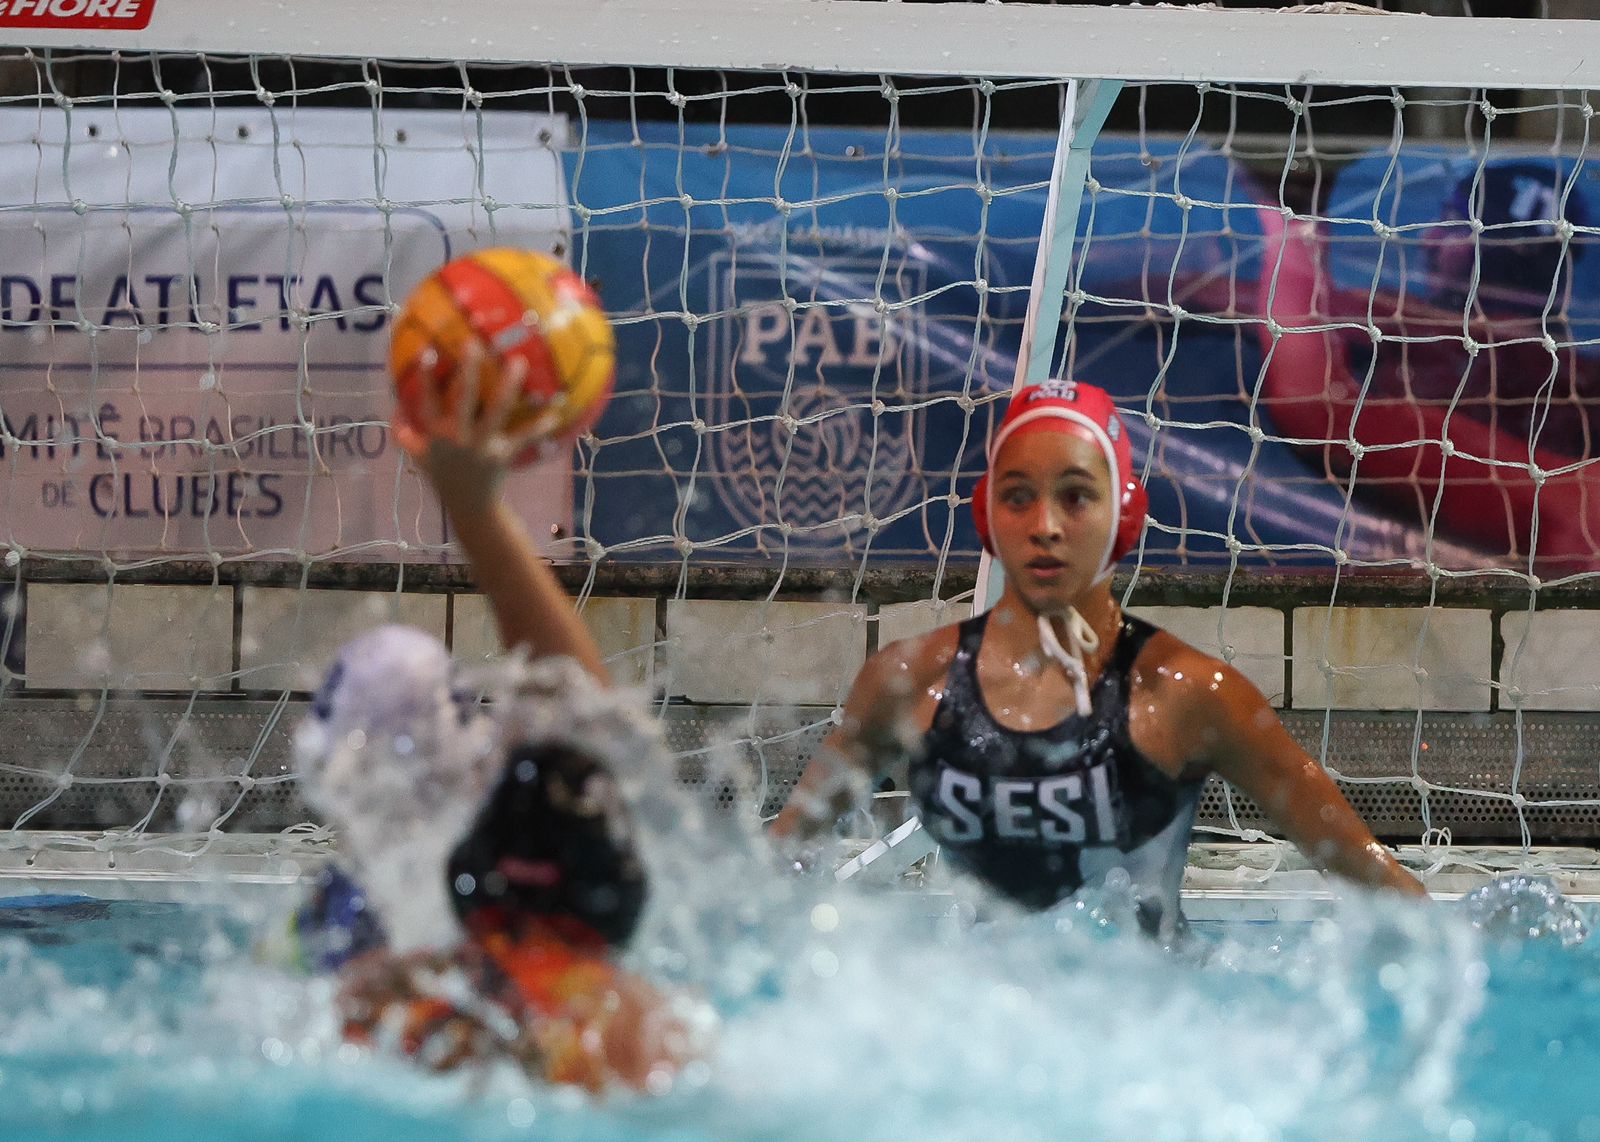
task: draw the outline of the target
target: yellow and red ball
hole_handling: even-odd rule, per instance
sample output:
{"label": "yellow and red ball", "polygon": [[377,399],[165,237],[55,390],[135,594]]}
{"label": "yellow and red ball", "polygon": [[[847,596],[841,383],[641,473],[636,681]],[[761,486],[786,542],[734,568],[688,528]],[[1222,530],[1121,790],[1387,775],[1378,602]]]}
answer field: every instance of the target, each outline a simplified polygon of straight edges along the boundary
{"label": "yellow and red ball", "polygon": [[[427,387],[438,392],[441,408],[453,408],[456,394],[449,391],[460,364],[478,344],[482,353],[477,376],[479,404],[490,404],[500,397],[513,361],[525,362],[520,391],[505,425],[512,434],[538,422],[540,442],[570,440],[590,428],[602,413],[615,379],[615,343],[612,329],[594,293],[583,279],[549,254],[496,247],[453,259],[423,281],[409,296],[392,330],[390,364],[402,418],[421,425]],[[540,454],[537,444],[516,457],[517,464],[529,463]]]}

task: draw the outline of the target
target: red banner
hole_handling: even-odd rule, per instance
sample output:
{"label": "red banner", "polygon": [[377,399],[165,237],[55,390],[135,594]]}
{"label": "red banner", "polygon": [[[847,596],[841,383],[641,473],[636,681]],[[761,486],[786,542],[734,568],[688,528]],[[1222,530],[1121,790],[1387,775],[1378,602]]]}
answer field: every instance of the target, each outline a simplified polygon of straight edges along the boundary
{"label": "red banner", "polygon": [[151,20],[156,0],[0,0],[0,28],[25,28],[136,30],[147,28]]}

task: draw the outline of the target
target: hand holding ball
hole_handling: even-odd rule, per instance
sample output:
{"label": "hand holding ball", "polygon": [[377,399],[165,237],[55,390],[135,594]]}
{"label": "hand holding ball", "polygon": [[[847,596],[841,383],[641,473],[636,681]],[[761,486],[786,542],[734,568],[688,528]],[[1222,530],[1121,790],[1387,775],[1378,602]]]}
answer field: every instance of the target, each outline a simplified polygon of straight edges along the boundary
{"label": "hand holding ball", "polygon": [[593,292],[581,278],[550,255],[502,248],[479,251],[453,260],[424,280],[408,298],[394,327],[389,358],[402,422],[423,435],[437,435],[441,419],[474,426],[492,410],[497,421],[491,428],[519,445],[510,462],[520,466],[535,461],[546,443],[570,440],[594,425],[615,383],[615,346],[611,327]]}

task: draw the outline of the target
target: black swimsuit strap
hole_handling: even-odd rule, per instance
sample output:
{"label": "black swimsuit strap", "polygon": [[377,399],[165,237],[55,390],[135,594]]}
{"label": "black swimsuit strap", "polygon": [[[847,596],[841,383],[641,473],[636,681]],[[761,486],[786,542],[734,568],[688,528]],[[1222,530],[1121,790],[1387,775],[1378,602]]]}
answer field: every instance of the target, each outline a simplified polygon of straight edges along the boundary
{"label": "black swimsuit strap", "polygon": [[1124,613],[1119,629],[1115,650],[1105,669],[1115,671],[1124,677],[1130,674],[1139,655],[1151,637],[1157,632],[1158,628],[1144,620]]}
{"label": "black swimsuit strap", "polygon": [[1134,753],[1129,724],[1129,703],[1131,696],[1131,674],[1137,658],[1158,628],[1142,619],[1124,614],[1113,653],[1102,672],[1102,678],[1109,674],[1118,678],[1119,707],[1114,714],[1114,732],[1119,742]]}
{"label": "black swimsuit strap", "polygon": [[966,657],[975,661],[981,645],[991,611],[984,611],[965,620],[959,624],[958,655]]}
{"label": "black swimsuit strap", "polygon": [[945,689],[938,705],[942,710],[950,702],[972,703],[981,708],[981,696],[977,675],[977,660],[990,612],[985,611],[961,622],[958,628],[957,654],[947,671]]}

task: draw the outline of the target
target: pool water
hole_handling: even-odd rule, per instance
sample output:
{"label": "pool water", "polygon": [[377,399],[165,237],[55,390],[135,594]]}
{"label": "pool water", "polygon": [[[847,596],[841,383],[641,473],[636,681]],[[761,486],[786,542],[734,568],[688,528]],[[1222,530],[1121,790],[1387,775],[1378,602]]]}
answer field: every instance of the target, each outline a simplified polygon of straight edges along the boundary
{"label": "pool water", "polygon": [[794,880],[712,902],[665,901],[667,918],[646,931],[636,966],[702,991],[724,1019],[717,1055],[666,1097],[598,1100],[538,1085],[503,1067],[436,1077],[341,1044],[332,1015],[332,983],[260,964],[259,940],[281,918],[217,904],[11,897],[0,915],[0,1138],[161,1142],[240,1139],[420,1140],[461,1139],[1297,1139],[1600,1140],[1600,1104],[1591,1093],[1600,1058],[1600,949],[1573,936],[1528,939],[1527,913],[1482,931],[1455,905],[1420,908],[1358,896],[1307,922],[1198,924],[1190,946],[1168,954],[1118,923],[1115,901],[1085,902],[1039,916],[995,916],[973,923],[970,907],[912,893],[860,894]]}

